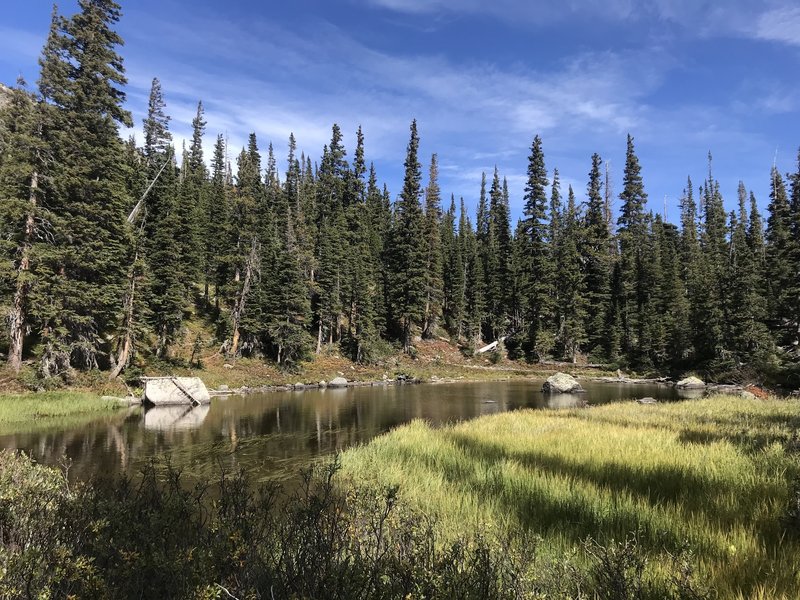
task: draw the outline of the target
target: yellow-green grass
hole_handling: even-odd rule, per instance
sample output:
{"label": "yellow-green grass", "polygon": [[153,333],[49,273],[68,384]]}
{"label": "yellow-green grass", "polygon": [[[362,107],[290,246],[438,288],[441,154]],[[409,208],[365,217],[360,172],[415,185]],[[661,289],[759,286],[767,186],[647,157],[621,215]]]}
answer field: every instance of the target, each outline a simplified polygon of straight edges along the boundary
{"label": "yellow-green grass", "polygon": [[0,394],[0,435],[5,435],[62,425],[66,422],[78,421],[89,417],[112,413],[123,406],[119,401],[100,398],[97,394],[78,392],[46,392],[31,394]]}
{"label": "yellow-green grass", "polygon": [[777,400],[761,401],[730,397],[715,397],[698,401],[649,405],[623,403],[563,412],[532,410],[504,413],[438,429],[419,421],[399,428],[363,446],[346,452],[342,459],[345,472],[355,479],[400,486],[401,495],[415,507],[436,515],[444,532],[504,531],[522,526],[543,536],[547,548],[560,552],[578,547],[589,536],[604,543],[624,538],[633,531],[650,555],[648,574],[656,580],[665,576],[662,566],[687,545],[693,554],[698,577],[720,591],[720,597],[800,597],[800,536],[787,533],[783,518],[789,502],[791,481],[800,474],[800,446],[795,433],[800,427],[800,403]]}

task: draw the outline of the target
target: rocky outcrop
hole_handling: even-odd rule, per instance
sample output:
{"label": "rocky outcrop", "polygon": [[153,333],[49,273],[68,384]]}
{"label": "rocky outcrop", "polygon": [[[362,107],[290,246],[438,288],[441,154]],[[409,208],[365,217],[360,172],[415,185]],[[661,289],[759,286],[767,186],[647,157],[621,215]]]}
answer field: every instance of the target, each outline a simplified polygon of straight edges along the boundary
{"label": "rocky outcrop", "polygon": [[348,381],[343,377],[336,377],[328,382],[327,386],[332,388],[341,387],[345,387],[348,385]]}
{"label": "rocky outcrop", "polygon": [[691,376],[677,382],[676,387],[681,388],[698,389],[707,387],[706,385],[699,377]]}
{"label": "rocky outcrop", "polygon": [[565,394],[580,393],[585,392],[578,381],[571,375],[564,373],[556,373],[556,374],[548,378],[542,387],[542,391],[546,393],[558,394],[560,393]]}

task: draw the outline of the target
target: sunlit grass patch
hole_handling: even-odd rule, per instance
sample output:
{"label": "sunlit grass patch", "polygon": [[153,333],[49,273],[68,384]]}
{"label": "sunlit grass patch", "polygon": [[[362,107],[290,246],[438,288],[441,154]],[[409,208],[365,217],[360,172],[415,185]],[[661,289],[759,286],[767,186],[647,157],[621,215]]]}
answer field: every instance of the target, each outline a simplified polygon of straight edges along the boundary
{"label": "sunlit grass patch", "polygon": [[789,498],[791,481],[800,474],[797,433],[800,422],[800,403],[717,397],[703,400],[647,406],[623,403],[570,411],[522,411],[499,414],[440,429],[416,421],[343,455],[344,468],[353,478],[400,486],[402,495],[418,507],[436,514],[444,529],[453,533],[485,527],[502,530],[522,527],[542,535],[554,552],[579,547],[588,536],[606,543],[634,533],[651,555],[648,576],[659,578],[660,565],[688,547],[700,575],[720,591],[720,598],[756,593],[759,589],[792,597],[800,587],[800,532],[787,532],[783,519]]}
{"label": "sunlit grass patch", "polygon": [[59,425],[65,419],[90,415],[107,414],[119,409],[122,404],[114,400],[103,399],[96,394],[79,392],[61,392],[57,391],[31,394],[0,394],[0,435],[27,431],[40,426],[45,426],[50,423]]}

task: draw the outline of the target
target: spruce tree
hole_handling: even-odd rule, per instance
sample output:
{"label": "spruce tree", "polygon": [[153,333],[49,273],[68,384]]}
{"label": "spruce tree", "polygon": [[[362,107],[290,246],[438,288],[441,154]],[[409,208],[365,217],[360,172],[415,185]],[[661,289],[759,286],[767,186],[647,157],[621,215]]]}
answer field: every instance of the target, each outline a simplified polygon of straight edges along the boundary
{"label": "spruce tree", "polygon": [[456,211],[455,198],[451,195],[450,205],[442,220],[441,227],[442,248],[444,269],[443,270],[443,316],[445,329],[457,340],[461,333],[465,299],[464,291],[465,275],[461,244],[458,239],[459,235],[456,228]]}
{"label": "spruce tree", "polygon": [[725,349],[726,345],[725,334],[727,325],[725,299],[725,282],[727,266],[728,243],[727,220],[719,183],[713,176],[711,154],[709,153],[709,175],[702,189],[701,198],[702,219],[700,241],[702,252],[701,271],[704,291],[696,298],[699,308],[699,321],[703,325],[698,331],[696,346],[699,360],[712,361],[712,364],[720,364],[719,360],[727,360]]}
{"label": "spruce tree", "polygon": [[643,253],[647,239],[647,220],[645,212],[647,197],[644,189],[639,161],[636,155],[632,137],[628,135],[627,141],[626,162],[623,179],[623,190],[620,195],[622,203],[618,220],[618,233],[620,249],[619,280],[620,291],[619,304],[622,348],[630,360],[637,361],[639,353],[641,340],[636,338],[642,334],[642,325],[639,321],[645,302],[646,289],[642,271],[643,263]]}
{"label": "spruce tree", "polygon": [[41,320],[43,348],[40,365],[44,375],[53,375],[71,366],[96,367],[109,350],[106,339],[118,328],[127,265],[131,262],[131,240],[125,216],[133,203],[126,190],[123,146],[117,127],[132,125],[130,114],[122,107],[126,97],[121,87],[126,83],[122,59],[116,49],[123,41],[113,29],[120,17],[120,7],[111,0],[79,0],[77,14],[69,18],[54,15],[49,35],[41,59],[40,93],[48,105],[44,137],[52,153],[51,185],[44,201],[59,219],[60,225],[52,234],[56,241],[54,251],[46,258],[47,268],[52,274],[42,289]]}
{"label": "spruce tree", "polygon": [[438,164],[437,155],[433,153],[431,160],[428,185],[425,190],[425,209],[423,229],[425,248],[425,304],[422,327],[422,337],[427,338],[433,337],[436,326],[442,312],[443,293],[442,264],[443,259],[442,250],[440,225],[441,219],[441,205],[440,190],[438,182]]}
{"label": "spruce tree", "polygon": [[778,345],[787,348],[791,347],[794,335],[794,327],[787,319],[797,301],[797,297],[791,297],[788,292],[793,288],[795,267],[792,262],[792,228],[791,209],[787,195],[784,179],[774,166],[771,173],[771,183],[770,202],[768,208],[769,214],[766,233],[767,299],[767,314],[768,324]]}
{"label": "spruce tree", "polygon": [[483,246],[484,258],[485,293],[487,305],[493,308],[485,314],[486,328],[486,339],[497,340],[507,332],[509,325],[509,299],[510,277],[511,239],[507,199],[500,182],[499,171],[495,168],[489,195],[488,232]]}
{"label": "spruce tree", "polygon": [[525,254],[527,262],[528,277],[526,295],[528,305],[526,319],[528,327],[525,349],[529,359],[541,359],[547,349],[542,345],[541,335],[546,327],[551,295],[550,283],[547,279],[550,257],[548,256],[546,213],[547,200],[546,191],[548,183],[541,138],[537,135],[534,139],[528,161],[527,182],[525,187],[524,226],[526,242]]}
{"label": "spruce tree", "polygon": [[207,207],[207,228],[205,237],[206,245],[206,265],[214,286],[215,308],[219,310],[224,290],[228,281],[232,279],[233,267],[232,251],[233,247],[228,243],[231,238],[229,207],[230,187],[227,181],[226,147],[224,138],[220,133],[215,144],[212,162],[212,172]]}
{"label": "spruce tree", "polygon": [[604,350],[608,352],[608,343],[609,337],[607,327],[610,309],[611,256],[609,252],[611,237],[606,218],[602,189],[603,185],[600,170],[602,158],[596,153],[592,157],[592,165],[587,186],[588,203],[584,221],[584,243],[580,249],[584,255],[585,295],[587,305],[585,331],[587,335],[587,344],[590,351]]}
{"label": "spruce tree", "polygon": [[477,235],[466,212],[462,197],[460,204],[459,232],[458,239],[465,271],[463,294],[464,315],[461,332],[466,339],[468,346],[473,346],[481,340],[481,325],[486,307],[484,293],[483,262],[479,251]]}
{"label": "spruce tree", "polygon": [[392,236],[392,254],[393,258],[392,275],[392,298],[395,315],[399,322],[404,351],[409,352],[411,348],[413,326],[421,321],[424,316],[426,296],[426,247],[424,233],[424,216],[420,199],[422,194],[421,177],[421,166],[418,160],[419,139],[415,119],[410,126],[410,139],[404,164],[405,170],[403,186],[399,199],[395,207],[395,224]]}
{"label": "spruce tree", "polygon": [[46,177],[48,150],[42,138],[43,105],[25,89],[24,81],[20,80],[16,88],[11,91],[9,103],[0,113],[0,200],[0,249],[3,259],[0,269],[0,284],[3,296],[12,298],[8,318],[9,349],[8,354],[9,365],[16,373],[21,369],[26,332],[32,327],[30,311],[30,297],[32,289],[42,275],[38,273],[36,253],[47,237],[41,230],[42,224],[52,222],[53,218],[41,203]]}
{"label": "spruce tree", "polygon": [[[583,245],[582,241],[584,236],[581,216],[579,215],[573,190],[570,185],[568,193],[568,201],[566,209],[559,220],[557,252],[556,256],[558,277],[556,281],[557,295],[556,315],[557,313],[556,351],[561,357],[575,363],[581,347],[586,340],[584,325],[586,318],[586,310],[584,294],[584,275],[581,268],[581,257],[579,248]],[[559,203],[555,202],[550,207],[556,212],[560,212]]]}
{"label": "spruce tree", "polygon": [[345,206],[350,176],[349,166],[345,158],[346,152],[342,142],[341,128],[334,124],[330,144],[324,148],[317,188],[317,254],[318,272],[316,278],[316,289],[318,293],[316,304],[318,331],[317,353],[320,353],[323,340],[330,345],[341,338],[341,320],[343,311],[344,293],[343,287],[346,274],[344,238],[346,234]]}
{"label": "spruce tree", "polygon": [[730,235],[727,273],[726,306],[726,344],[730,352],[734,353],[738,363],[746,363],[755,358],[763,358],[765,351],[769,349],[769,335],[763,322],[764,312],[759,282],[760,274],[756,255],[748,242],[748,228],[749,220],[747,212],[748,193],[741,181],[738,190],[738,214],[732,211],[730,219]]}
{"label": "spruce tree", "polygon": [[[783,292],[784,296],[787,300],[785,304],[786,312],[785,316],[786,320],[784,328],[786,333],[786,344],[794,349],[795,358],[800,356],[800,303],[798,299],[800,295],[800,150],[798,150],[797,165],[795,172],[788,176],[791,186],[790,202],[788,224],[789,236],[787,252],[788,260],[791,267],[791,272],[787,287]],[[794,302],[790,302],[789,298],[794,298]]]}

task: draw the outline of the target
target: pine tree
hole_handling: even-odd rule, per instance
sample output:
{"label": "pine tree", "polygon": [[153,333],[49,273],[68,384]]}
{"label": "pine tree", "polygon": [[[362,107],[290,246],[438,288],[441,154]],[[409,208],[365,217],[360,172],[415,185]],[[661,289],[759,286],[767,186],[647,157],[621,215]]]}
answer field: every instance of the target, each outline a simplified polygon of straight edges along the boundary
{"label": "pine tree", "polygon": [[718,182],[713,176],[711,155],[709,152],[709,174],[701,192],[702,222],[700,244],[702,252],[701,271],[703,290],[695,299],[698,303],[699,321],[702,325],[698,330],[698,336],[695,344],[699,360],[715,361],[726,360],[725,351],[726,343],[725,339],[726,319],[724,296],[728,246],[726,213]]}
{"label": "pine tree", "polygon": [[343,280],[346,276],[344,239],[346,230],[345,205],[350,176],[350,170],[345,158],[346,152],[342,143],[342,134],[338,125],[333,125],[330,145],[324,148],[317,188],[317,245],[318,271],[315,284],[318,294],[316,304],[318,331],[317,353],[321,351],[322,341],[327,340],[328,346],[341,339],[341,319],[343,311]]}
{"label": "pine tree", "polygon": [[450,205],[441,222],[441,232],[443,263],[443,316],[445,329],[456,339],[460,336],[464,311],[464,286],[465,280],[464,263],[456,227],[456,211],[455,198],[451,195]]}
{"label": "pine tree", "polygon": [[403,347],[406,352],[410,352],[412,337],[412,327],[421,321],[424,315],[426,296],[426,247],[424,233],[424,216],[420,199],[422,194],[421,177],[421,166],[418,160],[419,139],[415,119],[410,126],[410,139],[404,164],[405,170],[403,188],[395,208],[395,225],[392,237],[393,246],[392,295],[395,317],[399,320]]}
{"label": "pine tree", "polygon": [[233,272],[232,247],[227,243],[232,237],[229,221],[229,203],[230,191],[226,176],[227,169],[226,158],[226,147],[224,138],[220,133],[215,144],[212,162],[212,171],[207,208],[207,228],[205,238],[206,264],[211,279],[214,284],[215,307],[219,309],[226,283],[233,278]]}
{"label": "pine tree", "polygon": [[180,243],[181,259],[185,279],[189,283],[203,283],[203,296],[206,303],[209,299],[209,269],[206,259],[214,260],[209,256],[207,242],[203,234],[209,229],[208,215],[209,191],[208,171],[204,161],[202,144],[206,126],[203,104],[199,102],[192,123],[192,140],[186,165],[186,172],[181,174],[183,178],[180,209],[182,218],[180,234],[176,240]]}
{"label": "pine tree", "polygon": [[620,289],[619,308],[621,319],[621,341],[623,350],[631,360],[637,360],[641,341],[637,337],[642,335],[642,324],[638,319],[644,307],[646,291],[642,274],[643,256],[647,234],[647,221],[645,211],[647,197],[644,189],[639,161],[636,155],[632,137],[628,134],[627,143],[626,162],[623,179],[623,190],[620,195],[622,203],[618,220],[618,233],[620,249],[619,280]]}
{"label": "pine tree", "polygon": [[[796,356],[800,356],[800,304],[797,300],[800,296],[800,150],[798,150],[797,166],[796,171],[788,176],[791,186],[790,206],[788,222],[789,227],[789,239],[787,251],[788,260],[791,267],[791,273],[787,287],[783,292],[784,296],[787,300],[785,306],[786,310],[785,317],[786,344],[794,348]],[[790,302],[789,298],[794,298],[794,302]]]}
{"label": "pine tree", "polygon": [[43,349],[40,366],[44,375],[53,375],[71,366],[97,367],[99,359],[108,352],[107,337],[117,328],[131,243],[125,215],[133,203],[126,190],[123,144],[119,137],[118,125],[132,126],[130,114],[122,107],[126,96],[120,87],[126,83],[122,59],[116,51],[122,40],[112,28],[121,16],[119,6],[111,0],[78,0],[79,13],[68,19],[54,14],[48,39],[41,60],[40,93],[48,105],[44,137],[52,153],[51,187],[44,200],[61,223],[54,233],[55,249],[45,260],[50,273],[40,299]]}
{"label": "pine tree", "polygon": [[375,168],[371,163],[367,184],[366,211],[369,219],[368,230],[368,257],[371,261],[371,272],[373,273],[375,290],[373,296],[374,326],[377,334],[385,336],[387,332],[388,311],[387,300],[387,270],[383,267],[387,261],[385,256],[388,238],[391,227],[391,208],[388,196],[388,192],[384,195],[378,186]]}
{"label": "pine tree", "polygon": [[498,171],[495,167],[491,188],[489,194],[488,233],[483,244],[484,254],[484,268],[486,303],[493,308],[485,314],[487,327],[487,339],[496,340],[505,334],[509,326],[509,304],[511,241],[507,197],[501,185]]}
{"label": "pine tree", "polygon": [[735,356],[738,363],[747,362],[769,350],[769,334],[763,322],[764,314],[759,282],[760,274],[756,255],[748,242],[748,225],[749,221],[747,211],[748,194],[743,183],[740,181],[738,191],[739,213],[732,212],[730,219],[730,237],[728,259],[726,299],[727,303],[726,311],[727,346]]}
{"label": "pine tree", "polygon": [[443,262],[440,225],[441,219],[441,205],[440,190],[438,182],[438,166],[437,155],[433,153],[431,160],[428,185],[425,190],[425,210],[423,228],[425,247],[425,304],[422,327],[422,337],[427,338],[433,337],[435,329],[442,312],[443,293],[442,266]]}
{"label": "pine tree", "polygon": [[594,351],[601,349],[608,350],[607,345],[608,338],[607,321],[609,316],[610,300],[611,256],[609,252],[610,236],[605,214],[600,167],[602,163],[601,157],[595,153],[592,157],[592,162],[587,189],[588,202],[584,222],[584,243],[580,249],[585,257],[584,269],[586,289],[587,319],[585,326],[588,349]]}
{"label": "pine tree", "polygon": [[464,308],[463,325],[461,330],[469,345],[473,345],[481,339],[480,331],[485,309],[483,262],[478,247],[478,242],[476,233],[467,214],[462,197],[460,204],[459,232],[458,239],[464,267],[464,274],[463,302]]}
{"label": "pine tree", "polygon": [[682,266],[681,271],[681,278],[689,307],[689,343],[682,354],[681,358],[687,361],[694,356],[700,339],[703,315],[700,309],[705,294],[702,267],[702,259],[698,233],[697,205],[694,199],[694,193],[692,181],[689,177],[680,201],[681,223],[680,256]]}
{"label": "pine tree", "polygon": [[783,178],[776,168],[772,167],[770,201],[768,208],[769,214],[766,233],[767,299],[768,304],[767,311],[768,324],[779,346],[790,347],[793,339],[794,329],[788,318],[792,311],[791,305],[796,304],[798,298],[789,296],[788,292],[792,289],[795,267],[792,263],[791,210]]}
{"label": "pine tree", "polygon": [[16,88],[12,90],[8,106],[0,114],[0,205],[0,251],[3,257],[0,279],[3,295],[12,297],[8,320],[9,345],[8,362],[15,373],[21,369],[26,331],[32,327],[30,315],[30,293],[40,277],[36,263],[36,251],[46,237],[41,230],[41,225],[54,219],[41,204],[47,164],[48,150],[42,138],[43,107],[36,98],[25,89],[24,81],[20,80]]}
{"label": "pine tree", "polygon": [[530,359],[540,359],[547,349],[542,344],[541,335],[545,328],[551,295],[550,283],[547,279],[550,259],[546,243],[547,239],[546,210],[547,203],[546,190],[548,182],[541,139],[538,135],[534,138],[529,158],[525,191],[524,226],[526,241],[525,253],[528,263],[527,315],[528,329],[525,350]]}
{"label": "pine tree", "polygon": [[[573,189],[569,186],[567,207],[559,220],[561,224],[556,235],[558,240],[556,257],[558,274],[557,286],[557,317],[556,350],[559,355],[575,363],[581,346],[586,340],[584,325],[586,318],[586,309],[583,291],[585,286],[581,265],[581,257],[579,249],[583,244],[582,220],[578,212]],[[560,202],[553,202],[550,209],[559,213]]]}

